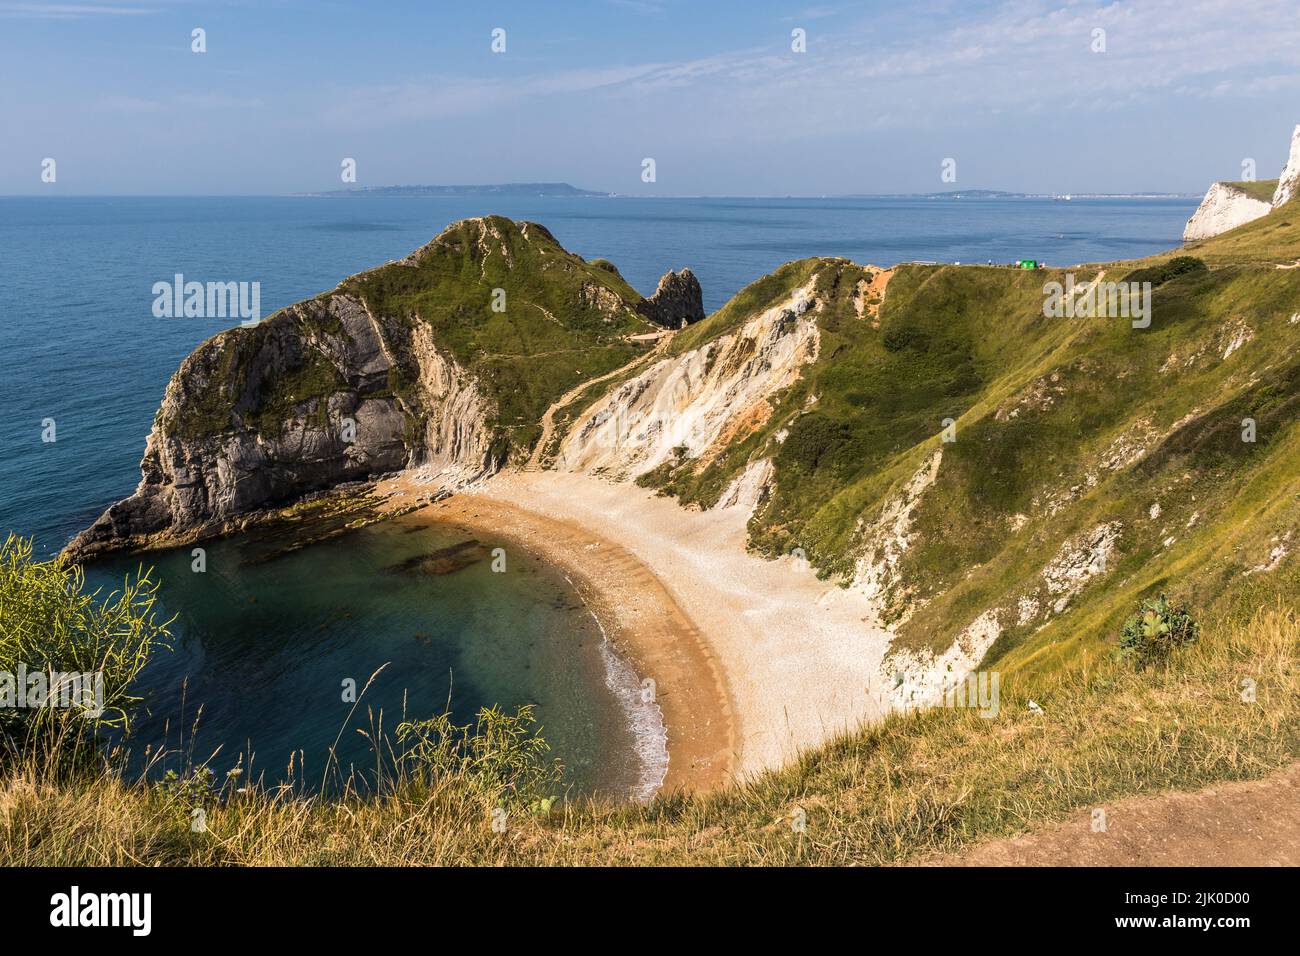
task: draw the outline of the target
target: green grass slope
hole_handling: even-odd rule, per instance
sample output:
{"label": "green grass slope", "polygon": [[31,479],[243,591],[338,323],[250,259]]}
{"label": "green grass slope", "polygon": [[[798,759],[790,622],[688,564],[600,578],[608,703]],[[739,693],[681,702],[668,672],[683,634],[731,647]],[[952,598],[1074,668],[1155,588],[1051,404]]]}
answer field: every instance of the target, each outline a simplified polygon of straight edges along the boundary
{"label": "green grass slope", "polygon": [[[1250,610],[1274,595],[1300,595],[1300,531],[1300,329],[1300,269],[1278,268],[1300,257],[1300,208],[1294,203],[1228,234],[1147,260],[1031,271],[999,267],[899,266],[875,323],[858,315],[853,296],[870,270],[842,260],[802,260],[762,279],[673,343],[678,351],[703,345],[815,276],[821,339],[819,358],[783,396],[765,425],[700,469],[691,461],[656,480],[684,501],[709,505],[749,461],[770,456],[776,483],[751,520],[751,547],[773,556],[801,548],[821,573],[847,581],[862,558],[884,555],[869,527],[936,452],[943,454],[934,484],[920,495],[906,525],[910,544],[897,559],[884,598],[886,618],[898,626],[899,646],[943,650],[984,612],[995,613],[1002,633],[985,660],[986,666],[1051,668],[1077,660],[1076,646],[1114,633],[1137,599],[1168,588],[1204,610]],[[1046,318],[1044,283],[1089,280],[1151,282],[1151,327],[1135,329],[1127,318]],[[1099,569],[1063,588],[1050,579],[1100,537],[1109,549]],[[942,441],[946,421],[953,423],[955,441]]]}

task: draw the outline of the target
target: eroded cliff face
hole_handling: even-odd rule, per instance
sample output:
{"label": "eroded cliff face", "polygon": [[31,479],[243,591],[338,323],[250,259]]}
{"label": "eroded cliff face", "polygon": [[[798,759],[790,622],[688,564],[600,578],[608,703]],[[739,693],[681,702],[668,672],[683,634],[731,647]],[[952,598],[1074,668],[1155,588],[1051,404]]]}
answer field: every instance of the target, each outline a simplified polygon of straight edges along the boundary
{"label": "eroded cliff face", "polygon": [[563,441],[554,467],[558,470],[599,472],[622,478],[635,478],[667,462],[708,458],[766,420],[771,411],[770,398],[796,381],[804,364],[816,360],[819,338],[810,283],[781,303],[761,313],[730,333],[719,336],[700,348],[660,361],[616,388],[579,415]]}
{"label": "eroded cliff face", "polygon": [[1206,239],[1240,226],[1266,215],[1272,208],[1270,203],[1252,196],[1244,190],[1230,183],[1219,182],[1212,185],[1196,211],[1186,224],[1183,236],[1184,242]]}
{"label": "eroded cliff face", "polygon": [[1300,195],[1300,125],[1297,125],[1293,133],[1288,161],[1280,176],[1279,181],[1272,200],[1272,207],[1277,208]]}
{"label": "eroded cliff face", "polygon": [[136,493],[113,506],[71,542],[64,553],[73,560],[120,548],[185,542],[229,530],[245,515],[305,494],[412,466],[426,466],[446,488],[472,480],[493,469],[490,407],[469,375],[435,347],[428,330],[417,324],[376,319],[357,298],[337,293],[294,305],[256,327],[232,329],[203,343],[172,376],[148,439]]}
{"label": "eroded cliff face", "polygon": [[1198,208],[1186,225],[1183,237],[1184,242],[1204,240],[1228,231],[1260,218],[1300,195],[1300,124],[1293,132],[1288,159],[1270,199],[1249,193],[1239,183],[1217,182],[1210,187]]}

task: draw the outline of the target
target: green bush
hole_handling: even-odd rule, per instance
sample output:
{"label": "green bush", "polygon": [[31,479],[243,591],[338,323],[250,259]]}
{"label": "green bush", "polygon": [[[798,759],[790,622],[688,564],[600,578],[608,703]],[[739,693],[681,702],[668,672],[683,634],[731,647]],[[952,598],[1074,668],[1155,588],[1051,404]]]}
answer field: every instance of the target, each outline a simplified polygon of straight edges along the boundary
{"label": "green bush", "polygon": [[543,802],[548,809],[554,791],[561,782],[563,769],[558,760],[546,759],[550,749],[536,723],[533,705],[524,705],[512,715],[495,706],[479,710],[474,725],[454,725],[448,712],[429,719],[405,722],[397,727],[399,759],[405,778],[431,785],[453,779],[490,801],[507,807]]}
{"label": "green bush", "polygon": [[[157,582],[143,569],[104,599],[100,591],[85,593],[82,569],[58,561],[35,561],[30,540],[10,535],[0,548],[0,766],[20,753],[59,754],[60,764],[77,753],[89,752],[75,746],[95,739],[103,729],[128,732],[132,708],[138,702],[129,689],[156,646],[170,641],[169,621],[159,622],[155,610]],[[92,675],[98,691],[93,706],[78,695],[56,694],[56,688],[68,686],[67,676]],[[31,683],[18,687],[18,674],[43,683],[50,695],[40,706],[31,706]],[[22,706],[17,705],[20,690],[27,691]]]}
{"label": "green bush", "polygon": [[1155,287],[1173,279],[1188,275],[1207,272],[1207,265],[1201,260],[1192,256],[1178,256],[1156,266],[1136,270],[1125,277],[1128,282],[1149,282]]}
{"label": "green bush", "polygon": [[1196,641],[1200,628],[1184,604],[1171,604],[1163,593],[1155,600],[1145,600],[1140,603],[1138,611],[1125,622],[1119,640],[1119,655],[1132,663],[1140,670],[1150,665],[1167,661],[1173,650]]}

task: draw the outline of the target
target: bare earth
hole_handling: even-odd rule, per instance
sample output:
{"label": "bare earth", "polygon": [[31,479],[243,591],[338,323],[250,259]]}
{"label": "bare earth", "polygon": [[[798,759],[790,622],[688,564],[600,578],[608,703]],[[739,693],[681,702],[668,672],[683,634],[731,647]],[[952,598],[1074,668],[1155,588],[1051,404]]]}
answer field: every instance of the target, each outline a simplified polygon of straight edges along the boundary
{"label": "bare earth", "polygon": [[[529,472],[502,475],[415,514],[474,528],[480,536],[512,539],[564,568],[612,638],[643,676],[655,679],[669,737],[669,769],[665,788],[704,789],[784,763],[793,755],[882,713],[876,671],[887,646],[887,633],[876,624],[869,600],[822,581],[792,559],[768,561],[744,551],[748,507],[690,510],[636,486],[573,473]],[[410,473],[380,486],[400,508],[427,491]]]}
{"label": "bare earth", "polygon": [[958,856],[941,857],[930,862],[934,866],[1300,866],[1300,762],[1263,780],[1223,784],[1193,793],[1175,793],[1127,798],[1101,807],[1105,812],[1105,832],[1093,832],[1091,810],[1058,827],[1017,838],[990,842]]}

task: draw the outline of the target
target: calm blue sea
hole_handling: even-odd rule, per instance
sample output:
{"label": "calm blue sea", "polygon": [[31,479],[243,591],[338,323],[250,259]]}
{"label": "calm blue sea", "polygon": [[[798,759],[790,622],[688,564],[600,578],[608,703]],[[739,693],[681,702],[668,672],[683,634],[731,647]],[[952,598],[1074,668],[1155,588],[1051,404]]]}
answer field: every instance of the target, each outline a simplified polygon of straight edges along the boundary
{"label": "calm blue sea", "polygon": [[[709,311],[755,279],[793,258],[826,254],[886,266],[905,260],[976,261],[1034,258],[1058,265],[1141,256],[1176,246],[1194,200],[638,199],[249,198],[0,198],[0,318],[5,332],[0,357],[0,529],[32,536],[41,554],[51,555],[113,501],[133,491],[146,435],[168,378],[194,345],[225,327],[220,320],[153,318],[151,285],[179,273],[200,281],[260,281],[262,315],[333,286],[348,275],[405,255],[457,219],[492,213],[542,222],[574,253],[611,259],[635,287],[648,294],[666,269],[688,266],[699,276]],[[438,710],[451,687],[458,714],[487,703],[537,703],[580,787],[631,787],[638,772],[630,730],[600,730],[621,705],[586,621],[565,585],[538,568],[506,594],[476,585],[479,568],[422,581],[384,569],[392,532],[376,531],[265,565],[243,567],[237,541],[217,549],[221,589],[210,576],[200,584],[177,555],[159,559],[167,610],[180,614],[177,652],[149,670],[153,735],[181,720],[181,683],[188,676],[185,719],[205,704],[204,743],[257,751],[267,765],[278,766],[299,746],[317,760],[342,719],[334,706],[300,706],[303,698],[326,700],[342,675],[363,677],[391,659],[373,699],[395,715],[405,691],[418,690],[415,711]],[[123,570],[120,562],[91,570],[96,582],[107,582]],[[565,640],[572,640],[579,664],[561,668]],[[46,419],[54,419],[57,441],[41,441]],[[330,579],[329,601],[308,586]],[[504,646],[519,653],[486,655],[481,648]],[[364,748],[348,754],[364,763]]]}

